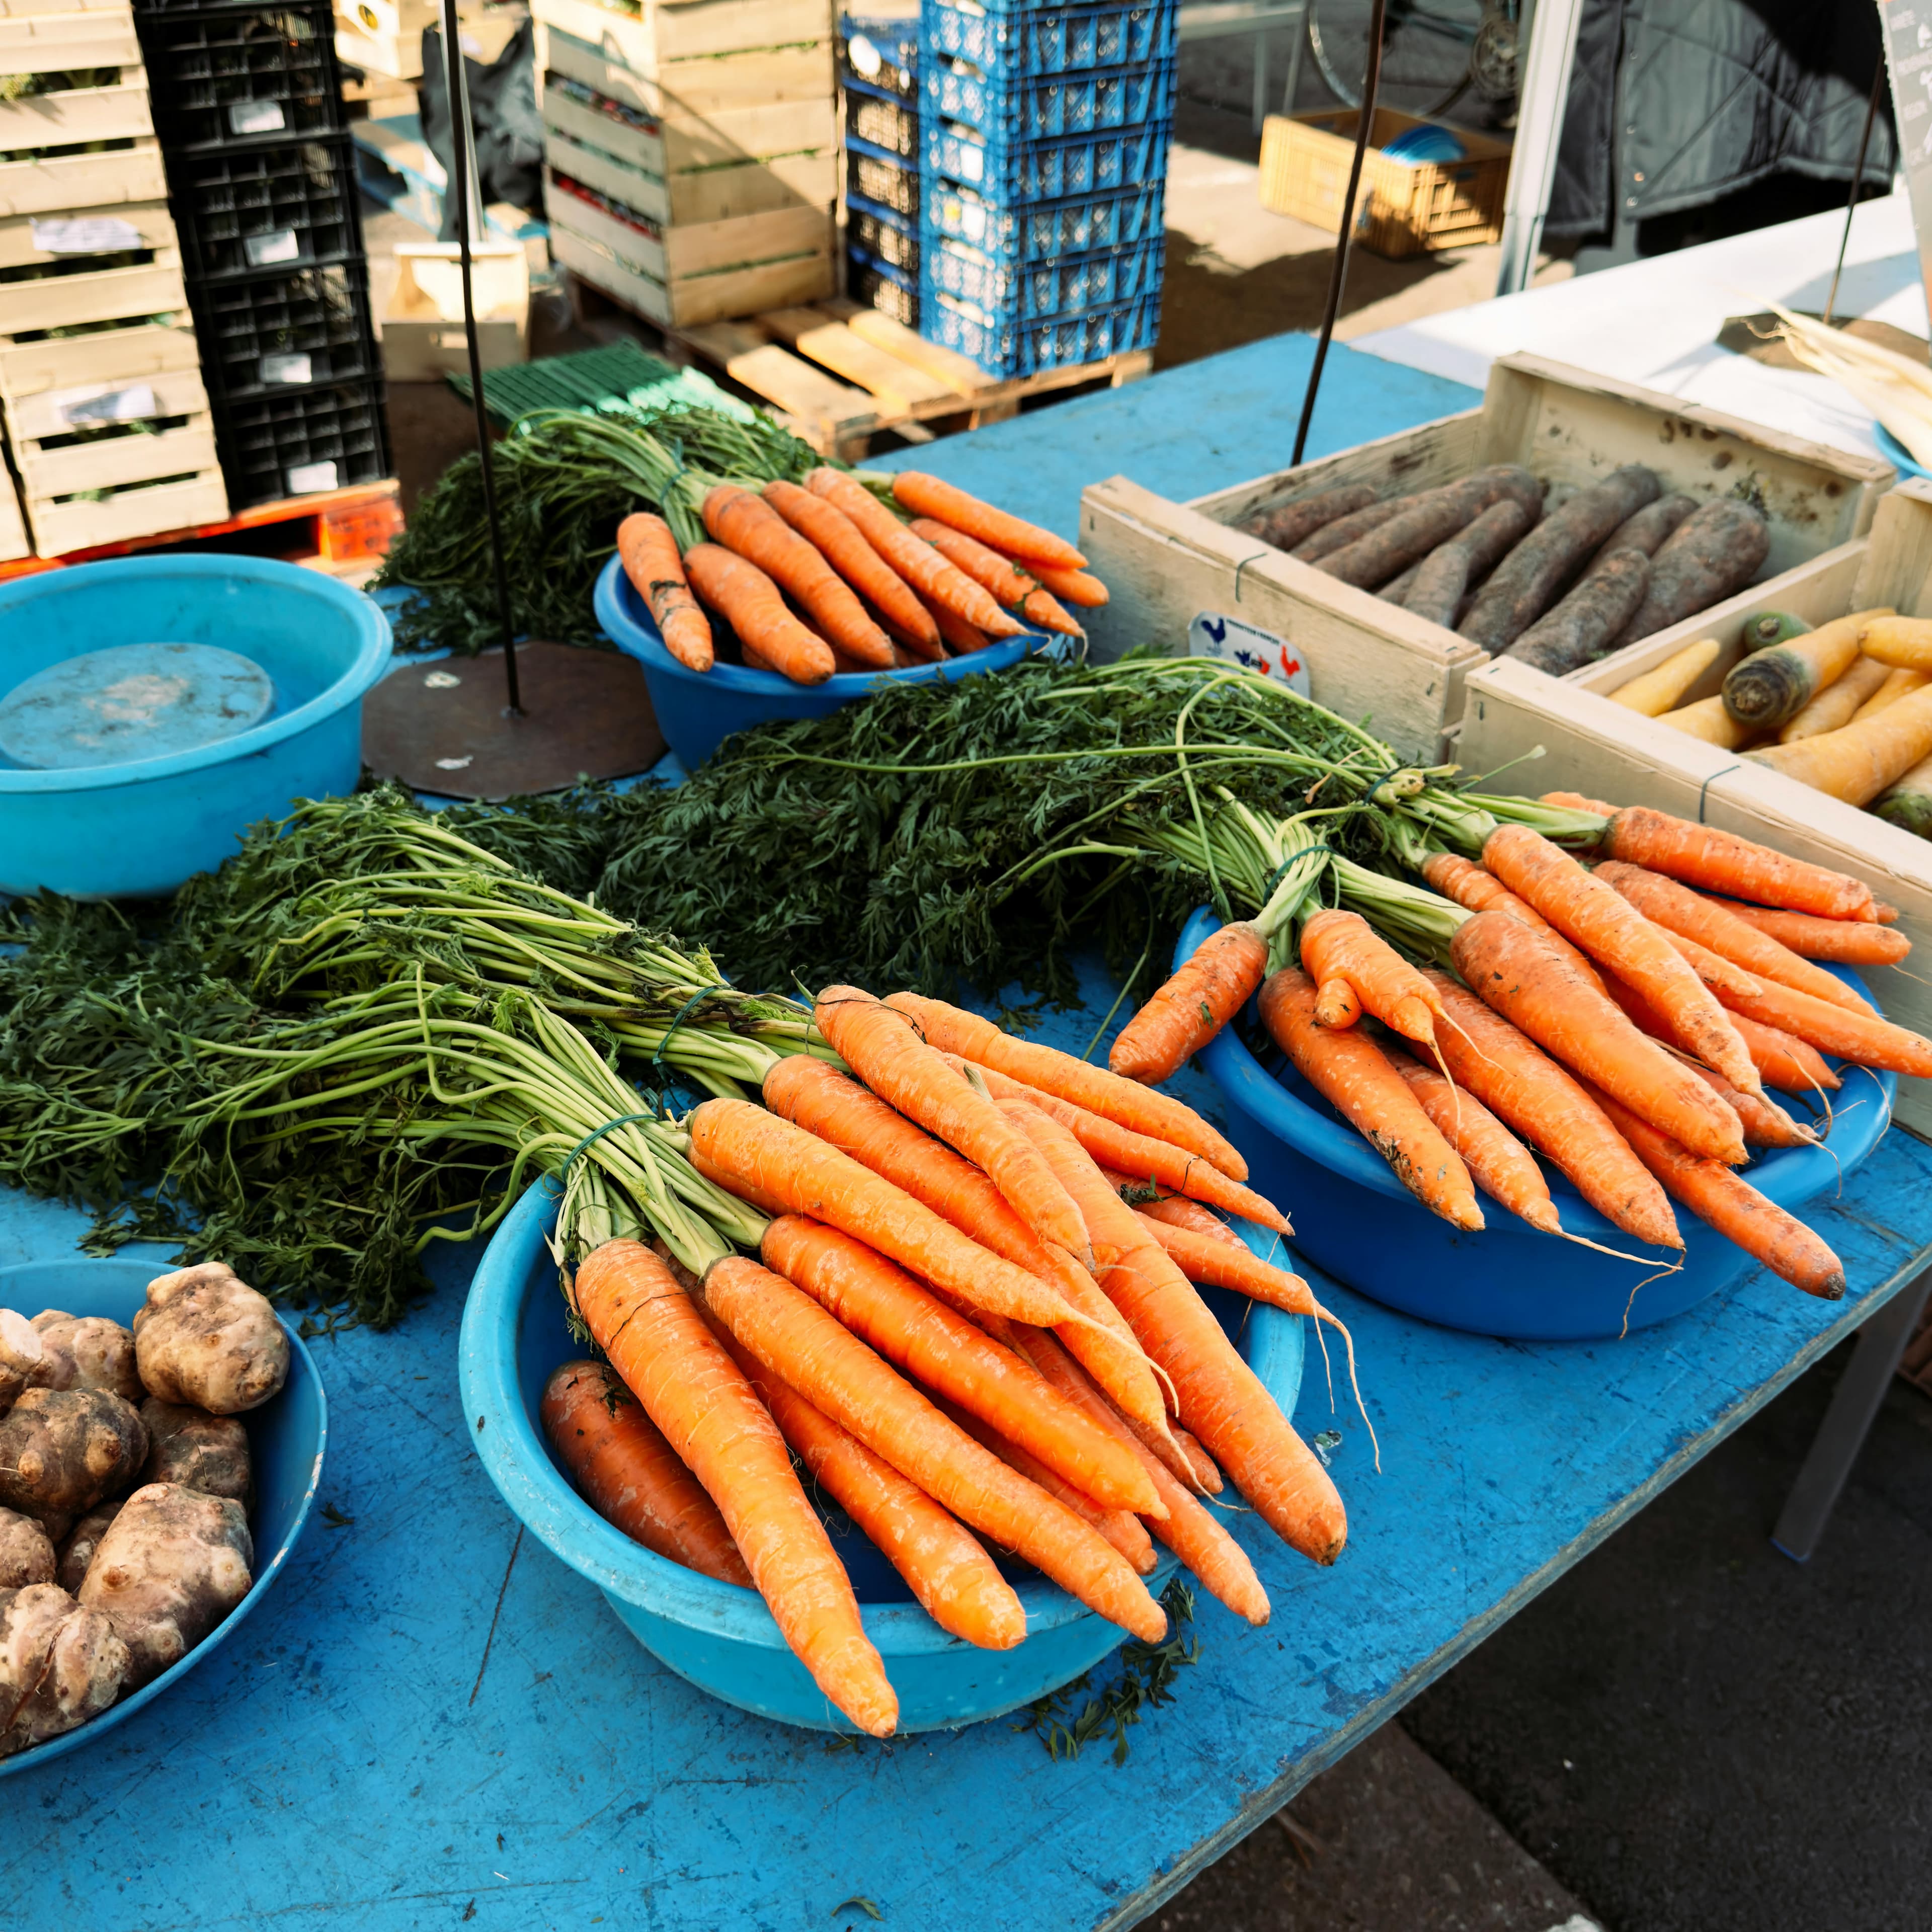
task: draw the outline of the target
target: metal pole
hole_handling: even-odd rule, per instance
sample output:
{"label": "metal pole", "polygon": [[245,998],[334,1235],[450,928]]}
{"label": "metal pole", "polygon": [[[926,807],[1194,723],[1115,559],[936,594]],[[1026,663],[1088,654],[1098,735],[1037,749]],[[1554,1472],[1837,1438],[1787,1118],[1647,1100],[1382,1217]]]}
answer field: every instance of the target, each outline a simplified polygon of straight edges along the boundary
{"label": "metal pole", "polygon": [[1852,176],[1844,232],[1822,317],[1825,326],[1830,326],[1862,182],[1862,175],[1876,111],[1887,75],[1885,51],[1882,41]]}
{"label": "metal pole", "polygon": [[1363,90],[1363,100],[1322,325],[1301,410],[1292,456],[1291,469],[1301,463],[1321,380],[1345,284],[1348,256],[1352,239],[1355,202],[1365,152],[1376,112],[1384,32],[1384,0],[1372,0]]}
{"label": "metal pole", "polygon": [[1518,117],[1506,194],[1497,295],[1516,293],[1528,286],[1534,270],[1550,199],[1583,0],[1536,0],[1519,98]]}
{"label": "metal pole", "polygon": [[448,188],[455,208],[465,330],[482,478],[504,658],[508,713],[522,716],[516,647],[494,476],[491,440],[484,388],[473,296],[472,232],[481,224],[480,199],[474,178],[472,127],[456,0],[442,0],[441,16],[451,132],[452,166]]}

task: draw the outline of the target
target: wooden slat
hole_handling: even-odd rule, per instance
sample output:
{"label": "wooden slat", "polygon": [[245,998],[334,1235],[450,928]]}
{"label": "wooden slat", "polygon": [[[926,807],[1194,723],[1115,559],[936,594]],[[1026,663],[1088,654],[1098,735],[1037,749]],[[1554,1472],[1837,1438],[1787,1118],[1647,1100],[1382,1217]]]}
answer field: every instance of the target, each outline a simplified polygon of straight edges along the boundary
{"label": "wooden slat", "polygon": [[682,338],[723,368],[731,378],[797,418],[843,436],[859,434],[878,425],[879,412],[872,396],[846,385],[740,324],[727,322],[680,331]]}
{"label": "wooden slat", "polygon": [[[127,249],[174,250],[178,246],[177,233],[166,200],[158,199],[146,202],[125,204],[101,210],[80,210],[74,219],[105,218],[124,223],[136,232],[136,239],[123,244]],[[56,254],[35,246],[34,226],[50,218],[50,212],[42,212],[33,216],[0,216],[0,269],[80,260],[74,254]],[[122,253],[120,247],[99,251]]]}
{"label": "wooden slat", "polygon": [[0,320],[8,336],[88,323],[147,317],[184,310],[188,305],[177,250],[167,250],[176,260],[130,268],[11,284]]}
{"label": "wooden slat", "polygon": [[223,520],[227,514],[227,501],[221,476],[217,470],[178,482],[118,492],[102,501],[80,501],[59,506],[37,504],[30,507],[30,515],[39,555],[50,556]]}
{"label": "wooden slat", "polygon": [[930,342],[876,310],[862,310],[849,319],[847,325],[852,334],[934,377],[956,395],[968,398],[990,386],[987,373],[962,355]]}
{"label": "wooden slat", "polygon": [[124,78],[114,85],[94,88],[80,88],[0,102],[0,150],[18,151],[70,146],[88,141],[135,137],[154,133],[144,70],[132,66],[124,70]]}
{"label": "wooden slat", "polygon": [[95,68],[140,68],[142,56],[130,12],[82,13],[21,17],[0,16],[0,71],[11,73],[62,73]]}
{"label": "wooden slat", "polygon": [[[8,396],[4,404],[5,424],[17,459],[23,461],[32,452],[25,447],[42,439],[68,435],[75,428],[55,398],[74,399],[74,392],[109,392],[146,387],[153,393],[153,418],[188,416],[206,413],[209,405],[198,364],[190,361],[186,366],[151,372],[131,380],[116,375],[91,381],[80,380],[21,397]],[[36,494],[58,494],[63,488],[85,488],[94,485],[38,484]],[[203,463],[174,465],[174,474],[208,466]],[[114,332],[105,335],[74,338],[81,343],[113,340]],[[111,481],[130,480],[126,473]]]}
{"label": "wooden slat", "polygon": [[146,136],[129,149],[36,157],[24,160],[0,164],[0,216],[78,212],[160,198],[167,190],[158,141]]}
{"label": "wooden slat", "polygon": [[768,311],[760,319],[776,338],[788,343],[800,354],[869,392],[885,406],[884,416],[904,413],[921,402],[951,398],[955,392],[938,378],[867,341],[845,325],[813,308]]}
{"label": "wooden slat", "polygon": [[100,382],[131,382],[200,368],[199,345],[191,327],[144,324],[130,328],[12,344],[0,340],[0,397],[16,404],[52,391]]}
{"label": "wooden slat", "polygon": [[88,442],[44,452],[32,445],[15,448],[14,456],[32,510],[40,500],[154,481],[162,478],[202,473],[217,468],[218,462],[211,418],[203,412],[178,428],[157,434],[134,434]]}

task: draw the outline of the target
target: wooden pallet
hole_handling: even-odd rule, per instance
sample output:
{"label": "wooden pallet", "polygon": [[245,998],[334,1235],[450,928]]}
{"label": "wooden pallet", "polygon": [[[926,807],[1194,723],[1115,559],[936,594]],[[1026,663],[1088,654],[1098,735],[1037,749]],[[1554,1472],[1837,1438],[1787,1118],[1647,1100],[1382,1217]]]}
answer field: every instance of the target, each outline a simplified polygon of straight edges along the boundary
{"label": "wooden pallet", "polygon": [[0,580],[84,562],[177,546],[217,550],[226,548],[275,556],[346,578],[357,579],[370,574],[404,525],[397,482],[388,481],[262,504],[234,514],[183,519],[172,527],[133,538],[106,538],[65,553],[0,564]]}
{"label": "wooden pallet", "polygon": [[1150,374],[1153,353],[1143,350],[1020,378],[997,379],[954,352],[932,344],[887,316],[846,299],[830,299],[814,304],[769,310],[744,320],[675,331],[675,338],[777,409],[797,434],[823,452],[853,460],[867,454],[872,436],[886,429],[914,442],[959,428],[975,428],[1014,416],[1027,398],[1099,381],[1120,387]]}

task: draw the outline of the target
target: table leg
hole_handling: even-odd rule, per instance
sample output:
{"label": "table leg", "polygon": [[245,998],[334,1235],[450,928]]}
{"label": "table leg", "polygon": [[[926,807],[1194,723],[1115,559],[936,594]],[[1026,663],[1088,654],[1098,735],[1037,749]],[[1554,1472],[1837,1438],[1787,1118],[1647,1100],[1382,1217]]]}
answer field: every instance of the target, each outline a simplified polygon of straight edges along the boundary
{"label": "table leg", "polygon": [[1281,112],[1285,118],[1294,113],[1306,40],[1307,7],[1305,3],[1298,14],[1294,26],[1288,73]]}
{"label": "table leg", "polygon": [[1932,1269],[1928,1269],[1890,1300],[1859,1330],[1856,1345],[1772,1533],[1773,1546],[1796,1562],[1809,1562],[1868,1434],[1932,1287]]}

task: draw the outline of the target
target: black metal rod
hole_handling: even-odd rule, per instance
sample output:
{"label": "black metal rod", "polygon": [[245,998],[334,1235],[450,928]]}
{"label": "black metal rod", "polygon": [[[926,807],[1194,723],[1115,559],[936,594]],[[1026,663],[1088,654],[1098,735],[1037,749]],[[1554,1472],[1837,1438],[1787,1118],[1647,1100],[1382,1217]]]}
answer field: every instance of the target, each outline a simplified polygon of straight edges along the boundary
{"label": "black metal rod", "polygon": [[1824,325],[1830,326],[1854,214],[1862,182],[1862,172],[1876,110],[1887,74],[1887,58],[1882,29],[1878,58],[1852,173],[1840,248],[1822,316]]}
{"label": "black metal rod", "polygon": [[1326,358],[1345,286],[1348,256],[1352,238],[1354,207],[1366,149],[1376,106],[1384,31],[1384,0],[1372,0],[1361,110],[1322,324],[1294,440],[1291,467],[1298,467],[1301,463]]}
{"label": "black metal rod", "polygon": [[493,470],[492,443],[484,387],[473,292],[470,182],[472,158],[460,32],[454,0],[443,0],[441,14],[452,152],[448,192],[454,197],[465,332],[479,458],[506,673],[507,708],[509,715],[522,716],[518,665]]}

